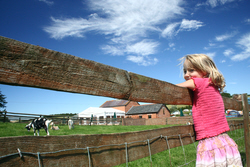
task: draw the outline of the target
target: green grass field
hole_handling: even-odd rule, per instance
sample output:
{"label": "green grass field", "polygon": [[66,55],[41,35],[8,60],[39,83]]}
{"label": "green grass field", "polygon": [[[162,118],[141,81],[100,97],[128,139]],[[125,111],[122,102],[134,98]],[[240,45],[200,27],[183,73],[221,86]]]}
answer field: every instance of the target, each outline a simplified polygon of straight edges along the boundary
{"label": "green grass field", "polygon": [[[53,130],[49,129],[50,135],[56,136],[63,135],[89,134],[104,134],[117,133],[137,131],[147,130],[161,128],[166,127],[173,126],[175,125],[159,125],[137,126],[118,126],[112,125],[114,126],[83,126],[75,125],[74,129],[70,130],[69,131],[68,126],[64,125],[59,125],[59,130]],[[195,166],[196,153],[196,149],[193,143],[188,145],[184,146],[184,153],[182,147],[172,148],[170,150],[170,157],[169,154],[169,149],[162,152],[152,155],[152,166],[155,167],[170,166],[170,160],[173,167],[178,166],[184,165],[186,163],[190,163],[186,166],[193,167]],[[27,124],[19,123],[4,123],[0,122],[0,137],[21,136],[33,136],[33,130],[28,132],[25,126]],[[244,139],[239,139],[243,133],[243,129],[239,129],[241,130],[232,131],[228,133],[236,142],[238,144],[241,155],[243,160],[244,167],[246,167],[245,161],[246,157],[244,149]],[[151,166],[150,157],[146,157],[135,161],[129,162],[129,167],[146,167]],[[45,136],[46,134],[42,128],[40,131],[40,136]],[[125,167],[127,164],[121,164],[116,167]],[[184,157],[185,152],[186,161]],[[197,145],[197,141],[195,144]]]}
{"label": "green grass field", "polygon": [[[69,129],[67,125],[59,125],[59,130],[53,130],[49,129],[50,135],[56,135],[54,136],[63,135],[67,135],[88,134],[103,134],[118,133],[127,132],[138,131],[154,129],[173,126],[175,125],[159,125],[139,126],[123,126],[119,125],[99,126],[95,125],[89,126],[74,125],[74,129],[70,130]],[[25,129],[26,124],[22,123],[4,123],[0,122],[0,137],[21,136],[33,136],[33,129],[32,129],[28,132],[26,128]],[[41,128],[40,132],[40,136],[42,136],[46,135],[45,130]]]}

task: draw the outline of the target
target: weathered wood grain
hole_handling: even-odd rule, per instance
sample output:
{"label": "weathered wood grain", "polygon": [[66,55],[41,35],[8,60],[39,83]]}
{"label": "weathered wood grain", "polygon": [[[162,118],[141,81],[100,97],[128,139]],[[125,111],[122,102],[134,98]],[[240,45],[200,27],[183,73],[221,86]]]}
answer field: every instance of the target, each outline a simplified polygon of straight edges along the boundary
{"label": "weathered wood grain", "polygon": [[[47,49],[42,47],[29,44],[0,36],[0,83],[4,84],[24,86],[41,88],[60,91],[85,94],[123,99],[141,102],[149,102],[167,104],[181,104],[192,105],[192,94],[188,89],[179,87],[170,83],[140,75],[99,63],[70,55]],[[241,102],[227,98],[224,98],[225,108],[241,110],[242,106]]]}
{"label": "weathered wood grain", "polygon": [[249,108],[250,110],[248,103],[247,94],[243,94],[242,96],[243,106],[243,115],[244,121],[243,119],[244,125],[244,131],[245,147],[245,153],[247,158],[246,158],[246,162],[247,166],[250,166],[250,138],[249,121]]}

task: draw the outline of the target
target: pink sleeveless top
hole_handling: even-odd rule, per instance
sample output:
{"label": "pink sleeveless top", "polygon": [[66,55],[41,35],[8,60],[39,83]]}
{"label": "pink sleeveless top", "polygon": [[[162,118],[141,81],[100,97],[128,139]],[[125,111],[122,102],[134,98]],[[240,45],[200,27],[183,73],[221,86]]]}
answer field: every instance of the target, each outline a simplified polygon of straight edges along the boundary
{"label": "pink sleeveless top", "polygon": [[210,83],[210,79],[208,78],[192,78],[195,84],[195,89],[193,90],[194,94],[192,112],[195,130],[196,132],[196,140],[200,140],[206,138],[213,137],[230,130],[225,116],[225,112],[223,100],[216,86],[215,87],[213,83]]}

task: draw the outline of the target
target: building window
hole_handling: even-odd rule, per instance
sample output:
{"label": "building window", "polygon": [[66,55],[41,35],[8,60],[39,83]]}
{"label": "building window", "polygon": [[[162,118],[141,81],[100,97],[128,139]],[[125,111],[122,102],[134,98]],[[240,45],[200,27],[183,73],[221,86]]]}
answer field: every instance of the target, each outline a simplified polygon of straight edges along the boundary
{"label": "building window", "polygon": [[139,116],[139,118],[142,118],[142,116]]}
{"label": "building window", "polygon": [[163,107],[163,113],[165,116],[165,109]]}
{"label": "building window", "polygon": [[151,115],[148,115],[149,120],[151,117]]}

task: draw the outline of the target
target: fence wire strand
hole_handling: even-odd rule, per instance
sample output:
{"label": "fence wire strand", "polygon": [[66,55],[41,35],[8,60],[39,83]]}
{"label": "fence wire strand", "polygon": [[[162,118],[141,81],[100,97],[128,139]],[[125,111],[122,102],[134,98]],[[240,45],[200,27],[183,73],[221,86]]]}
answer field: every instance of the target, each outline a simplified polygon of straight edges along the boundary
{"label": "fence wire strand", "polygon": [[147,140],[148,146],[150,159],[151,167],[152,167],[152,159],[151,155],[150,142],[148,138]]}
{"label": "fence wire strand", "polygon": [[38,161],[39,167],[41,167],[40,160],[40,154],[41,153],[37,152]]}
{"label": "fence wire strand", "polygon": [[128,167],[128,153],[127,142],[125,142],[125,146],[126,154],[126,167]]}
{"label": "fence wire strand", "polygon": [[91,161],[90,156],[89,147],[87,147],[88,154],[89,166],[90,167],[91,167]]}
{"label": "fence wire strand", "polygon": [[168,138],[169,137],[165,136],[168,148],[169,152],[169,153],[170,166],[172,167],[171,158],[170,146],[169,145]]}
{"label": "fence wire strand", "polygon": [[182,140],[180,133],[179,136],[180,141],[183,151],[184,158],[185,160],[185,164],[187,164],[186,161],[185,151]]}

